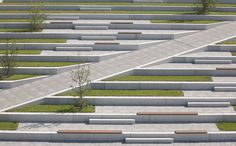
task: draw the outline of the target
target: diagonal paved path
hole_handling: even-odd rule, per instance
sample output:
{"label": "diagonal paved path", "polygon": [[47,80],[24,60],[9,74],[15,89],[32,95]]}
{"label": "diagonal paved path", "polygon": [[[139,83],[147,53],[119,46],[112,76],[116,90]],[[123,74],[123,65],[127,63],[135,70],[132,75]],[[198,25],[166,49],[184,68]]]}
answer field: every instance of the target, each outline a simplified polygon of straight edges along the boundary
{"label": "diagonal paved path", "polygon": [[[136,67],[158,60],[163,59],[167,57],[193,49],[213,43],[236,35],[236,22],[232,22],[207,30],[203,31],[187,36],[160,44],[144,49],[136,51],[104,61],[92,64],[90,70],[91,68],[91,79],[94,80],[101,78],[120,72]],[[70,72],[60,74],[21,86],[11,89],[0,92],[0,109],[2,109],[34,99],[42,97],[69,88],[71,84],[71,79]]]}

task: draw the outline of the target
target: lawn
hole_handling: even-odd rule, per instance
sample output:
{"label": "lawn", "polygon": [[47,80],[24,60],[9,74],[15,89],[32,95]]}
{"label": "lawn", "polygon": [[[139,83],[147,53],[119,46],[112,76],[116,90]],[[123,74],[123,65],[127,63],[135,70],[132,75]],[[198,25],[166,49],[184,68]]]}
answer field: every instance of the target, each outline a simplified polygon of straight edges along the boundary
{"label": "lawn", "polygon": [[236,45],[236,41],[224,41],[226,42],[221,42],[217,44],[227,44],[229,45],[233,44],[231,45]]}
{"label": "lawn", "polygon": [[106,80],[111,81],[193,81],[191,82],[200,81],[213,81],[211,77],[209,76],[142,76],[128,75],[130,76],[125,76],[117,77],[109,79]]}
{"label": "lawn", "polygon": [[209,24],[214,23],[221,22],[223,21],[208,20],[151,20],[152,23],[181,23],[196,24]]}
{"label": "lawn", "polygon": [[221,122],[216,124],[219,130],[224,131],[236,131],[236,122]]}
{"label": "lawn", "polygon": [[[41,52],[41,50],[17,50],[17,54],[40,54]],[[4,54],[6,51],[7,50],[0,50],[0,54]]]}
{"label": "lawn", "polygon": [[56,67],[67,66],[79,64],[82,62],[18,62],[17,65],[19,67]]}
{"label": "lawn", "polygon": [[[184,93],[180,90],[92,90],[85,95],[87,96],[184,96]],[[64,92],[59,94],[56,95],[58,96],[75,96],[77,95],[76,92],[75,92],[71,90],[71,91]]]}
{"label": "lawn", "polygon": [[0,22],[30,22],[32,20],[28,19],[0,19]]}
{"label": "lawn", "polygon": [[[66,43],[66,39],[14,39],[14,42],[17,43]],[[7,43],[8,40],[6,39],[0,39],[0,43]]]}
{"label": "lawn", "polygon": [[14,122],[0,122],[0,130],[17,130],[18,127],[18,123]]}
{"label": "lawn", "polygon": [[236,56],[236,52],[231,52],[232,56]]}
{"label": "lawn", "polygon": [[46,105],[40,104],[42,105],[31,105],[23,107],[10,110],[6,111],[9,112],[48,112],[65,113],[76,113],[80,112],[87,113],[95,112],[95,106],[91,105],[89,105],[85,108],[81,110],[77,109],[74,105]]}
{"label": "lawn", "polygon": [[31,30],[27,28],[21,29],[12,29],[4,28],[0,28],[0,32],[31,32]]}
{"label": "lawn", "polygon": [[5,80],[9,81],[12,80],[17,80],[29,78],[37,77],[39,75],[32,75],[20,74],[16,74],[14,75],[13,75],[9,77],[4,77],[0,78],[0,80],[4,80],[5,82]]}

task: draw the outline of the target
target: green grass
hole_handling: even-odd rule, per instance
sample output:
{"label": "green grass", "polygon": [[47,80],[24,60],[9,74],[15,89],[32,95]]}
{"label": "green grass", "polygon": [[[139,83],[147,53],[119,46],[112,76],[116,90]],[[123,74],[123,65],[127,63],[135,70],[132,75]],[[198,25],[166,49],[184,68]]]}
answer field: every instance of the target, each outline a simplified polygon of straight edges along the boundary
{"label": "green grass", "polygon": [[[41,50],[17,50],[17,53],[20,54],[40,54],[41,52]],[[0,54],[4,54],[6,51],[7,50],[0,50]]]}
{"label": "green grass", "polygon": [[197,24],[210,24],[212,23],[223,22],[221,21],[207,20],[151,20],[152,23],[182,23]]}
{"label": "green grass", "polygon": [[212,78],[209,76],[137,76],[131,75],[129,76],[124,76],[112,78],[110,79],[106,79],[109,81],[194,81],[192,82],[199,81],[212,81]]}
{"label": "green grass", "polygon": [[[179,90],[92,90],[85,95],[87,96],[184,96],[183,92]],[[69,91],[65,92],[62,93],[56,95],[58,96],[77,96],[76,92],[72,91]]]}
{"label": "green grass", "polygon": [[226,42],[221,42],[217,44],[230,44],[228,45],[232,44],[234,45],[235,43],[236,45],[236,41],[224,41]]}
{"label": "green grass", "polygon": [[30,22],[30,19],[0,19],[0,22]]}
{"label": "green grass", "polygon": [[0,130],[17,130],[18,127],[18,123],[14,122],[0,122]]}
{"label": "green grass", "polygon": [[236,52],[231,52],[232,56],[236,56]]}
{"label": "green grass", "polygon": [[221,122],[216,124],[219,130],[224,131],[236,131],[236,122]]}
{"label": "green grass", "polygon": [[36,77],[39,75],[32,75],[20,74],[16,74],[14,75],[13,75],[9,77],[2,77],[0,80],[17,80],[29,78]]}
{"label": "green grass", "polygon": [[81,110],[77,109],[74,105],[46,105],[40,104],[42,105],[31,105],[23,107],[10,110],[6,111],[9,112],[47,112],[64,113],[72,113],[81,112],[88,113],[95,112],[95,106],[91,105],[89,105],[85,108]]}
{"label": "green grass", "polygon": [[24,29],[10,29],[4,28],[0,28],[0,32],[31,32],[31,30],[26,28]]}
{"label": "green grass", "polygon": [[236,111],[236,106],[234,106],[234,110]]}
{"label": "green grass", "polygon": [[17,65],[19,67],[56,67],[67,66],[79,64],[82,62],[18,62]]}
{"label": "green grass", "polygon": [[[66,39],[14,39],[14,42],[17,43],[66,43]],[[0,39],[0,43],[7,43],[8,40],[6,39]]]}

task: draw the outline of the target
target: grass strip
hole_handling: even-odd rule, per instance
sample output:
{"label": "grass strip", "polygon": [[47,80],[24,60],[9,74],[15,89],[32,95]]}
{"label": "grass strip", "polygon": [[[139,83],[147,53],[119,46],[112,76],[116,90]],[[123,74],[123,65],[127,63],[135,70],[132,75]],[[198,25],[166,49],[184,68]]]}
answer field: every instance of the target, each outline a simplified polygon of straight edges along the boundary
{"label": "grass strip", "polygon": [[18,127],[18,123],[14,122],[0,122],[0,130],[17,130]]}
{"label": "grass strip", "polygon": [[233,44],[231,45],[235,45],[236,43],[236,41],[224,41],[226,42],[221,42],[217,44],[225,44],[228,45],[226,44],[230,45]]}
{"label": "grass strip", "polygon": [[28,19],[0,19],[0,22],[30,22],[32,20]]}
{"label": "grass strip", "polygon": [[[180,90],[91,90],[90,92],[86,93],[86,96],[184,96],[184,93]],[[64,92],[56,95],[57,96],[77,96],[76,92],[75,92],[71,90],[71,91]]]}
{"label": "grass strip", "polygon": [[10,29],[4,28],[0,28],[0,32],[31,32],[31,30],[26,28],[22,29]]}
{"label": "grass strip", "polygon": [[152,23],[181,23],[196,24],[209,24],[214,23],[221,22],[223,21],[208,20],[151,20]]}
{"label": "grass strip", "polygon": [[4,80],[8,81],[13,80],[17,80],[31,78],[36,77],[39,75],[34,75],[20,74],[16,74],[14,75],[13,75],[9,77],[4,77],[0,78],[0,80]]}
{"label": "grass strip", "polygon": [[222,131],[236,131],[236,122],[221,122],[216,124],[218,129]]}
{"label": "grass strip", "polygon": [[79,64],[82,62],[18,62],[17,65],[19,67],[56,67],[67,66]]}
{"label": "grass strip", "polygon": [[[41,52],[41,50],[17,50],[17,53],[20,54],[40,54]],[[5,54],[6,50],[0,50],[0,54]]]}
{"label": "grass strip", "polygon": [[74,113],[81,112],[88,113],[95,112],[95,106],[91,105],[89,105],[85,108],[81,110],[80,110],[73,105],[46,105],[43,104],[39,105],[31,105],[23,107],[10,110],[6,111],[9,112],[47,112],[64,113]]}
{"label": "grass strip", "polygon": [[[43,39],[39,38],[41,39],[14,39],[14,42],[17,43],[66,43],[66,39]],[[0,39],[0,43],[7,43],[7,39]]]}
{"label": "grass strip", "polygon": [[142,76],[128,75],[130,76],[125,76],[117,77],[109,79],[106,80],[111,81],[193,81],[191,82],[200,81],[205,81],[210,82],[208,81],[213,81],[211,77],[209,76]]}

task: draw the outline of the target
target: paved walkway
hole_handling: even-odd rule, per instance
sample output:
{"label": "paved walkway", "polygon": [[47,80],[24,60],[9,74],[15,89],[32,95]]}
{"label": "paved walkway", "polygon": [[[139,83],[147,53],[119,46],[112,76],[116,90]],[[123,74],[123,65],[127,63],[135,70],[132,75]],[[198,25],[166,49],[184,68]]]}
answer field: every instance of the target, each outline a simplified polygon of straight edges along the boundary
{"label": "paved walkway", "polygon": [[[97,63],[91,64],[91,79],[94,80],[101,78],[123,71],[136,67],[158,60],[180,53],[219,41],[226,38],[236,36],[236,22],[232,22],[207,30],[198,32],[191,35],[187,36],[174,40],[163,43],[144,49],[143,49],[107,60]],[[60,74],[34,82],[18,87],[0,92],[0,109],[6,108],[18,104],[34,99],[42,97],[65,89],[71,87],[71,77],[70,72]]]}

